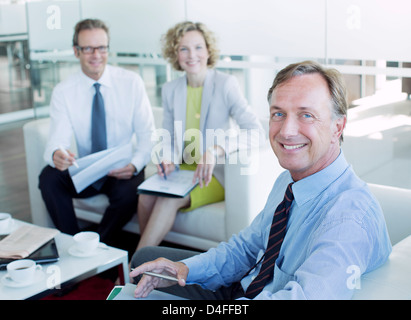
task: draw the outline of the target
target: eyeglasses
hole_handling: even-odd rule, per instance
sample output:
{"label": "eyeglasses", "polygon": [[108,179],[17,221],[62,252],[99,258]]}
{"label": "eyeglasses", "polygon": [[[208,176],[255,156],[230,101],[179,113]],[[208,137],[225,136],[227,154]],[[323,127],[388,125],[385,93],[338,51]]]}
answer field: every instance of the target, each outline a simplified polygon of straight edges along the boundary
{"label": "eyeglasses", "polygon": [[82,52],[84,54],[94,54],[94,53],[96,49],[99,53],[103,54],[108,52],[109,46],[103,46],[95,47],[87,46],[83,47],[77,46],[75,47]]}

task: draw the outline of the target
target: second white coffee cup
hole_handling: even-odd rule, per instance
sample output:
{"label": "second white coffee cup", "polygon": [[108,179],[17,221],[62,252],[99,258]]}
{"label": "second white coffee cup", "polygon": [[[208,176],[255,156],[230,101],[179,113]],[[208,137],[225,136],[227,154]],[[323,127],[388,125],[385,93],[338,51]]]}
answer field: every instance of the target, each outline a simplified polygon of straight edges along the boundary
{"label": "second white coffee cup", "polygon": [[75,242],[75,246],[76,250],[84,254],[88,254],[93,252],[98,246],[100,242],[100,237],[98,233],[89,231],[86,231],[75,234],[73,238]]}

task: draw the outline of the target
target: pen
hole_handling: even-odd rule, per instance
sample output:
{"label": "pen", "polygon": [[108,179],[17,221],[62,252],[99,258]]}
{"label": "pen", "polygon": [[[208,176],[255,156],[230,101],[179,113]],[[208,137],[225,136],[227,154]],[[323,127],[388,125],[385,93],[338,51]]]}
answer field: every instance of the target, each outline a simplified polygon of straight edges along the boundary
{"label": "pen", "polygon": [[[60,145],[59,150],[65,154],[65,155],[69,157],[70,156],[65,149],[61,146]],[[79,167],[76,161],[74,159],[73,164],[74,166],[78,168],[79,168]]]}
{"label": "pen", "polygon": [[175,281],[178,282],[178,279],[177,278],[165,275],[151,272],[144,272],[145,275],[153,276],[156,277],[171,281]]}
{"label": "pen", "polygon": [[164,179],[167,180],[167,179],[164,167],[160,160],[160,159],[157,152],[156,153],[157,160],[161,168],[162,172],[164,176]]}
{"label": "pen", "polygon": [[[174,281],[178,282],[178,279],[174,277],[162,274],[146,271],[147,272],[143,272],[143,274],[150,276],[161,278],[167,280]],[[131,271],[134,271],[135,268],[131,268]]]}

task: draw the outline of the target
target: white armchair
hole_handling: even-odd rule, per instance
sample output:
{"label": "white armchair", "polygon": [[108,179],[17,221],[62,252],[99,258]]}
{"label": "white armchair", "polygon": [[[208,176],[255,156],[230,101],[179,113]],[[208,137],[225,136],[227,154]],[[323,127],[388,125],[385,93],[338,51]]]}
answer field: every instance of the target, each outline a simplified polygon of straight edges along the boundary
{"label": "white armchair", "polygon": [[[187,214],[178,212],[173,228],[165,237],[166,241],[203,250],[216,246],[219,242],[228,240],[232,234],[237,233],[251,222],[254,217],[261,211],[276,178],[282,170],[270,147],[268,145],[257,152],[252,152],[248,163],[241,163],[232,160],[237,158],[238,154],[231,154],[225,166],[225,186],[226,198],[224,202],[216,203],[199,208]],[[34,224],[45,226],[52,226],[52,222],[49,216],[38,188],[38,177],[42,169],[46,164],[43,159],[43,154],[48,135],[49,125],[49,117],[28,122],[23,128],[27,163],[28,181],[32,220]],[[108,204],[107,198],[104,194],[86,199],[75,199],[74,204],[77,217],[81,220],[97,223],[101,221],[102,216]],[[139,233],[137,214],[132,219],[123,229],[131,232]],[[161,127],[162,119],[162,108],[153,107],[153,110],[157,128]],[[146,177],[153,173],[153,164],[146,167]]]}
{"label": "white armchair", "polygon": [[[377,198],[383,210],[388,230],[393,247],[393,251],[385,264],[379,268],[362,276],[354,293],[353,299],[357,300],[380,299],[384,300],[391,299],[411,299],[411,210],[411,190],[381,185],[369,184],[371,191]],[[351,276],[347,273],[347,277]]]}

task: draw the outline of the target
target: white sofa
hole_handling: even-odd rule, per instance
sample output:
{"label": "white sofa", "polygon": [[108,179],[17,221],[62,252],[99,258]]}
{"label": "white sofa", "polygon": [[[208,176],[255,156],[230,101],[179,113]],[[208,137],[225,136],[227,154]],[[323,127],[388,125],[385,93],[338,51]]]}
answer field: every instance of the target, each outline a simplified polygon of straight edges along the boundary
{"label": "white sofa", "polygon": [[[227,241],[233,233],[237,233],[251,222],[263,207],[274,182],[279,173],[283,171],[267,143],[267,146],[251,153],[247,163],[236,161],[237,153],[231,154],[225,165],[225,178],[226,192],[225,201],[209,205],[196,209],[188,214],[178,213],[176,220],[172,229],[165,238],[166,241],[202,250],[206,250],[217,245],[220,241]],[[46,164],[43,159],[43,153],[48,136],[49,124],[49,117],[28,122],[23,127],[25,145],[32,223],[43,226],[53,226],[43,202],[38,185],[38,177],[42,169]],[[74,204],[77,217],[81,220],[96,223],[100,222],[108,202],[106,195],[99,195],[88,199],[75,199]],[[139,233],[137,214],[132,219],[123,229],[127,231]],[[153,107],[153,111],[157,128],[161,128],[162,118],[162,108]],[[154,168],[151,163],[146,169],[146,177],[154,173]]]}

